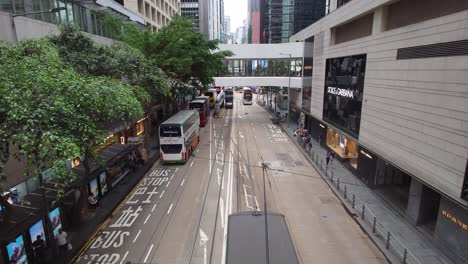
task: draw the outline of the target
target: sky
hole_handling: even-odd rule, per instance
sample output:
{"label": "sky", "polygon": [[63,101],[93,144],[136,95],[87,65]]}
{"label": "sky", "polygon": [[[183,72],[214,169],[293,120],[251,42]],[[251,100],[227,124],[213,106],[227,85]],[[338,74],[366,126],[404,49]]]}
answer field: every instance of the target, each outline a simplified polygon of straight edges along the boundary
{"label": "sky", "polygon": [[243,25],[243,20],[247,20],[247,10],[248,12],[247,4],[248,0],[224,0],[224,6],[225,16],[230,16],[231,22],[231,32],[235,32],[236,28],[237,28]]}

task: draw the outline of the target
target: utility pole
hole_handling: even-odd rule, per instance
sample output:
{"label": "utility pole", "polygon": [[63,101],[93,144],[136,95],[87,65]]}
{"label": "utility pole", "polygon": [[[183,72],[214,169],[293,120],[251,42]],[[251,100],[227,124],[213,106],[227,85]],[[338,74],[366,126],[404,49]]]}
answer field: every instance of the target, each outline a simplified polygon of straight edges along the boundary
{"label": "utility pole", "polygon": [[268,167],[268,165],[263,162],[262,162],[263,182],[263,186],[264,206],[265,232],[265,236],[266,256],[266,264],[269,264],[269,243],[268,224],[268,213],[267,209],[266,190],[266,175]]}
{"label": "utility pole", "polygon": [[290,91],[291,73],[291,60],[292,54],[290,53],[280,53],[280,55],[285,55],[289,56],[288,67],[288,111],[287,116],[288,114],[287,121],[287,127],[289,128],[290,110],[290,101],[291,103],[290,96]]}

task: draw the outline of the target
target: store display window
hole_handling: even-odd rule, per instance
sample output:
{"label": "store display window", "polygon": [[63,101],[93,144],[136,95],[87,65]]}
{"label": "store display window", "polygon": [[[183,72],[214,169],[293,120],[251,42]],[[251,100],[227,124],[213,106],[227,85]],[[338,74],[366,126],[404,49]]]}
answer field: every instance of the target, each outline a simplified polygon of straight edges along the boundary
{"label": "store display window", "polygon": [[357,169],[358,164],[357,163],[359,152],[358,144],[353,140],[346,136],[340,133],[334,129],[329,127],[327,130],[327,134],[326,141],[327,146],[345,161],[349,163],[349,164],[353,169]]}

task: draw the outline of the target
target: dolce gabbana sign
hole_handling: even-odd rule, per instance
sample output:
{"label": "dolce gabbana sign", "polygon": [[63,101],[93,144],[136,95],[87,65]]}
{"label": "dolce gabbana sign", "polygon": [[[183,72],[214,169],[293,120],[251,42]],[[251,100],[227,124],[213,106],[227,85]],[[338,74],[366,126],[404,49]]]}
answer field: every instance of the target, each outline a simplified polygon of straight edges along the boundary
{"label": "dolce gabbana sign", "polygon": [[353,99],[354,98],[354,94],[352,90],[347,89],[343,89],[335,87],[328,87],[327,93],[336,95]]}
{"label": "dolce gabbana sign", "polygon": [[323,119],[347,133],[358,138],[359,132],[362,108],[362,103],[364,92],[364,86],[366,66],[366,54],[365,54],[326,59],[323,105]]}

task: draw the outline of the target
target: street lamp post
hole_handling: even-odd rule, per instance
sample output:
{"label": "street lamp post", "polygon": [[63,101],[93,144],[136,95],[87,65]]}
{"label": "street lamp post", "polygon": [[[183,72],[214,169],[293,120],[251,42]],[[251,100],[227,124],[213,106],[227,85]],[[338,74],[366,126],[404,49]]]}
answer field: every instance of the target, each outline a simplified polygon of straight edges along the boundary
{"label": "street lamp post", "polygon": [[285,55],[289,56],[288,69],[288,110],[287,123],[287,127],[289,128],[290,110],[290,90],[291,72],[291,58],[292,54],[288,53],[280,53],[280,55]]}
{"label": "street lamp post", "polygon": [[24,16],[29,15],[46,13],[50,13],[50,14],[59,12],[63,10],[66,10],[66,7],[56,7],[58,8],[54,8],[47,10],[39,11],[16,14],[10,13],[10,22],[13,39],[13,42],[17,42],[18,41],[17,37],[17,33],[16,29],[15,20],[14,18],[20,16]]}

